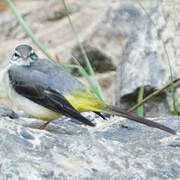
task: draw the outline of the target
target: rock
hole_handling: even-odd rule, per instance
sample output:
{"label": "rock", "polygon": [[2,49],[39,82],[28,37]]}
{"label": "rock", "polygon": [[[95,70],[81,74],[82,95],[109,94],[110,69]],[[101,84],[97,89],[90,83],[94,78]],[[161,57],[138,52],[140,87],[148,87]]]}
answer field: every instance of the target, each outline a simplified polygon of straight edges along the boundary
{"label": "rock", "polygon": [[[107,55],[101,54],[101,52],[96,49],[94,49],[91,47],[85,47],[85,50],[87,54],[89,60],[94,71],[94,72],[99,73],[108,73],[116,70],[116,68],[114,64],[112,63],[111,59],[106,56]],[[87,65],[82,54],[81,50],[78,47],[77,49],[72,52],[72,53],[76,58],[83,68],[87,71]],[[76,68],[71,70],[73,70],[72,73],[79,75],[80,75]],[[73,58],[70,61],[71,64],[77,64]]]}
{"label": "rock", "polygon": [[18,118],[19,117],[17,113],[16,113],[8,107],[4,106],[1,105],[0,108],[0,117],[8,117],[14,119]]}
{"label": "rock", "polygon": [[[0,140],[1,144],[0,159],[0,179],[23,179],[25,178],[33,180],[50,179],[117,179],[150,179],[154,178],[159,179],[174,179],[180,177],[180,153],[179,148],[180,140],[179,135],[175,136],[170,135],[162,131],[144,126],[119,117],[113,117],[105,121],[100,118],[94,116],[90,113],[84,114],[95,121],[97,125],[93,128],[77,124],[66,118],[55,121],[48,126],[46,130],[40,130],[36,128],[43,122],[29,118],[22,118],[12,119],[5,117],[0,117]],[[178,130],[180,127],[178,118],[172,117],[167,119],[159,120],[158,121]]]}
{"label": "rock", "polygon": [[[132,107],[132,96],[134,105],[137,101],[138,90],[141,86],[145,86],[145,94],[147,95],[159,89],[170,81],[171,77],[169,63],[174,77],[178,77],[180,69],[179,68],[179,39],[176,35],[178,31],[173,23],[174,21],[179,22],[179,19],[173,16],[174,13],[173,4],[170,5],[164,1],[158,1],[151,3],[142,2],[148,14],[146,14],[140,6],[132,1],[123,4],[117,2],[115,10],[111,8],[109,15],[109,30],[115,33],[119,32],[123,38],[122,54],[119,54],[120,58],[120,63],[117,70],[117,76],[115,82],[115,92],[114,97],[116,104],[120,105],[127,108]],[[145,105],[146,109],[145,110],[146,114],[156,115],[169,113],[173,110],[172,101],[172,94],[164,90],[157,102],[157,98],[153,99]],[[175,9],[179,7],[179,2],[175,2]],[[178,98],[176,98],[177,104],[180,104]],[[116,28],[113,27],[114,24],[117,24]],[[179,91],[177,86],[175,91]],[[178,17],[179,13],[175,16]],[[168,57],[169,55],[169,62],[168,63]]]}

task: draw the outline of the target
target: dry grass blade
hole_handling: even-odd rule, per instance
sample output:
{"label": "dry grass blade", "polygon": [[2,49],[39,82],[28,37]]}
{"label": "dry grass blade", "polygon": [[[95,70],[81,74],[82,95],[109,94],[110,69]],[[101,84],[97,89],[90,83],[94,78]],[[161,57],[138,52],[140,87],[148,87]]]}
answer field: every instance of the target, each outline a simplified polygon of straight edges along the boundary
{"label": "dry grass blade", "polygon": [[[128,110],[131,112],[135,110],[146,102],[153,98],[154,97],[158,95],[163,91],[168,88],[172,85],[172,82],[168,83],[168,84],[164,86],[160,89],[154,92],[142,100],[142,101],[131,108]],[[173,82],[174,83],[175,83],[180,80],[180,77],[178,77],[174,79]]]}
{"label": "dry grass blade", "polygon": [[[138,97],[138,103],[141,103],[144,97],[144,85],[142,85],[139,90]],[[144,108],[143,104],[137,108],[137,115],[141,117],[144,117]]]}

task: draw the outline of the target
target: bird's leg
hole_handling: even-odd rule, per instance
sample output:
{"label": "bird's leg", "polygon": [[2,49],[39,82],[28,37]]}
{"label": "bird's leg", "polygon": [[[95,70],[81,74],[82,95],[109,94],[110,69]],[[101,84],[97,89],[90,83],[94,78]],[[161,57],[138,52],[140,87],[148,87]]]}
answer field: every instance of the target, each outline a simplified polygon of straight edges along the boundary
{"label": "bird's leg", "polygon": [[45,129],[48,124],[52,121],[54,120],[50,120],[48,121],[39,127],[39,129]]}

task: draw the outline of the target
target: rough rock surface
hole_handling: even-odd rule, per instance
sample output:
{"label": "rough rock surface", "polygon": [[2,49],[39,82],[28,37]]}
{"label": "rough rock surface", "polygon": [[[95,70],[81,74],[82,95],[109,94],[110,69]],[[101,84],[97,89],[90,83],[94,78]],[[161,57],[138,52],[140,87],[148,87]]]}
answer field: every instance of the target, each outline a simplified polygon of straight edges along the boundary
{"label": "rough rock surface", "polygon": [[[139,179],[143,180],[150,179],[180,179],[180,135],[172,136],[159,130],[151,128],[131,122],[119,117],[112,117],[106,121],[96,117],[91,114],[85,114],[89,117],[94,120],[97,124],[95,128],[91,128],[81,125],[75,123],[66,118],[54,122],[49,125],[46,130],[40,130],[36,128],[43,122],[29,118],[16,118],[12,119],[7,117],[0,117],[0,179],[19,179],[36,180],[83,179]],[[158,122],[168,125],[177,130],[180,129],[179,118],[160,119]]]}
{"label": "rough rock surface", "polygon": [[[179,35],[178,37],[179,28],[175,25],[179,23],[179,12],[178,10],[180,6],[179,1],[160,1],[154,1],[148,4],[148,3],[141,2],[147,11],[145,13],[137,3],[125,3],[117,6],[115,11],[112,11],[111,15],[119,28],[114,29],[119,29],[119,33],[125,38],[122,48],[122,52],[120,64],[117,71],[116,88],[115,98],[119,97],[120,105],[124,102],[122,98],[124,95],[126,100],[130,106],[132,94],[137,98],[137,89],[143,85],[144,85],[146,94],[152,93],[154,91],[161,88],[162,86],[170,81],[171,77],[170,71],[172,71],[173,77],[178,77],[180,72],[179,65]],[[163,91],[164,98],[159,98],[158,102],[157,100],[152,101],[148,104],[150,111],[154,108],[154,112],[157,116],[158,112],[162,114],[167,113],[172,109],[172,97],[166,98],[172,95]],[[177,99],[177,105],[179,102],[178,97]]]}

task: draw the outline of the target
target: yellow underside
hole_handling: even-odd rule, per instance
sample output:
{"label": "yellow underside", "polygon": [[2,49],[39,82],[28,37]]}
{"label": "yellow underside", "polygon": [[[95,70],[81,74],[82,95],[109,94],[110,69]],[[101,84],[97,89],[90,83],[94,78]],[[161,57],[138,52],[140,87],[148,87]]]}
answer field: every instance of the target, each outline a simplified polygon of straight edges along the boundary
{"label": "yellow underside", "polygon": [[99,112],[103,110],[104,110],[105,106],[104,102],[98,98],[92,93],[89,91],[77,91],[79,92],[74,92],[70,94],[65,95],[65,97],[76,110],[80,112],[85,112],[94,111]]}

